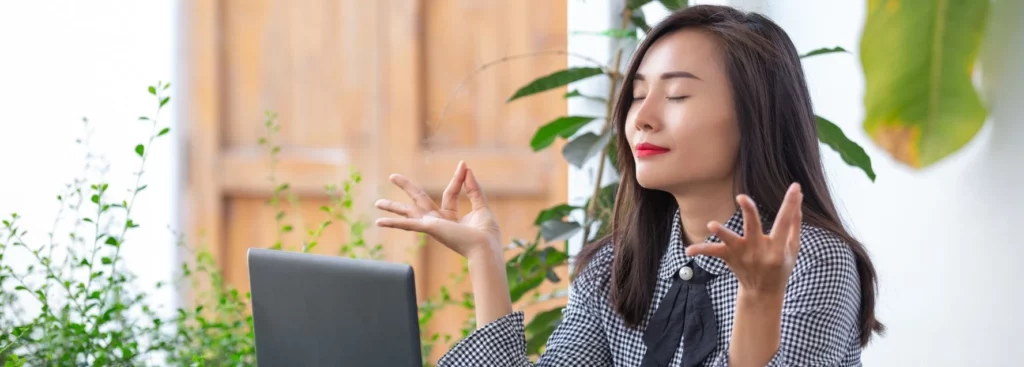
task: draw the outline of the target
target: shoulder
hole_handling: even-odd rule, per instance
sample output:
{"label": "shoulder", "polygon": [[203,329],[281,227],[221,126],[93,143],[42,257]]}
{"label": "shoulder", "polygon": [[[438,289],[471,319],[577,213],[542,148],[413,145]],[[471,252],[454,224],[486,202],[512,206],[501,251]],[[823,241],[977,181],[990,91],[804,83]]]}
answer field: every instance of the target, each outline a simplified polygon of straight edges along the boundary
{"label": "shoulder", "polygon": [[806,222],[801,225],[800,248],[799,257],[805,259],[810,262],[825,262],[848,263],[852,266],[855,266],[855,257],[850,244],[846,239],[830,230],[816,226]]}
{"label": "shoulder", "polygon": [[830,230],[805,222],[801,226],[800,247],[797,263],[794,272],[794,276],[807,273],[827,276],[832,279],[845,279],[856,282],[858,278],[856,257],[850,243],[842,236]]}
{"label": "shoulder", "polygon": [[836,330],[848,330],[853,341],[859,333],[857,326],[862,298],[857,261],[850,243],[841,235],[827,229],[804,223],[801,229],[801,244],[796,265],[790,277],[785,296],[783,315],[797,321],[790,321],[788,327],[802,334],[817,335],[802,329],[808,327],[818,328],[827,326]]}

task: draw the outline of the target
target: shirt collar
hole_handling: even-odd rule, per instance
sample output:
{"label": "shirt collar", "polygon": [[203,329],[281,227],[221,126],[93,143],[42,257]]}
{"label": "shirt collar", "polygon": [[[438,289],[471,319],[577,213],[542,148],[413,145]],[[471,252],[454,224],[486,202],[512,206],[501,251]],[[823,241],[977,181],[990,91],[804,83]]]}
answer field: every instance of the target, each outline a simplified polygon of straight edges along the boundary
{"label": "shirt collar", "polygon": [[[668,247],[665,255],[660,266],[659,277],[663,279],[668,279],[676,275],[680,268],[692,261],[697,263],[702,268],[713,274],[718,275],[729,271],[724,261],[720,258],[703,255],[691,256],[686,255],[683,243],[679,208],[677,207],[672,219],[672,227]],[[737,210],[722,226],[742,236],[743,232],[743,217],[741,208]],[[759,212],[764,230],[770,229],[770,223],[764,214],[766,210],[758,204]],[[719,242],[720,238],[713,234],[706,238],[704,242]]]}

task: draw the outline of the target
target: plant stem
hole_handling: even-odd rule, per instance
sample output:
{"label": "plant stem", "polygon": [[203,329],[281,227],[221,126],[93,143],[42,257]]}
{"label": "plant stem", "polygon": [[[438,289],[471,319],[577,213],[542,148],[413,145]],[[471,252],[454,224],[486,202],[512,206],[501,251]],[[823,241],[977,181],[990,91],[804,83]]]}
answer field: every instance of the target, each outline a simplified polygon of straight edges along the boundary
{"label": "plant stem", "polygon": [[[34,251],[25,246],[37,261],[41,264],[45,266],[48,275],[54,280],[62,279],[56,275],[51,266],[52,262],[52,258],[49,262],[44,261],[37,251]],[[85,315],[85,309],[78,301],[77,297],[74,297],[72,292],[69,286],[65,286],[65,284],[58,281],[62,288],[66,290],[69,298],[83,315]],[[44,297],[49,300],[48,288],[44,286],[43,291]],[[24,244],[25,242],[20,234],[15,234],[17,240]],[[51,279],[46,279],[44,284],[49,282]]]}
{"label": "plant stem", "polygon": [[[10,274],[12,278],[19,282],[17,283],[25,288],[28,293],[29,293],[45,307],[47,303],[46,300],[42,298],[29,287],[27,283],[25,283],[24,279],[12,271]],[[48,315],[56,319],[56,315],[54,315],[52,309],[46,308]]]}
{"label": "plant stem", "polygon": [[[598,167],[595,179],[593,193],[588,206],[585,210],[583,236],[583,244],[585,245],[589,242],[590,230],[593,224],[590,223],[596,214],[597,204],[601,193],[603,172],[606,164],[607,156],[611,143],[610,141],[603,149],[599,157]],[[613,112],[615,105],[615,98],[617,85],[621,76],[619,72],[623,51],[621,47],[616,51],[612,68],[613,72],[608,74],[610,78],[610,82],[606,106],[605,122],[601,131],[601,135],[608,133],[611,129],[614,122]],[[632,10],[627,7],[623,11],[621,19],[621,28],[625,28],[631,23]]]}
{"label": "plant stem", "polygon": [[29,331],[36,327],[39,321],[40,320],[36,320],[30,327],[23,329],[19,335],[15,335],[15,338],[8,344],[2,348],[0,348],[0,357],[9,349],[11,349],[20,342],[22,338],[23,338],[27,335]]}
{"label": "plant stem", "polygon": [[284,217],[284,212],[280,204],[281,199],[279,195],[282,191],[277,182],[276,173],[278,160],[277,155],[277,149],[273,141],[273,135],[276,125],[274,122],[276,115],[269,112],[265,113],[266,119],[265,124],[266,135],[263,142],[267,146],[270,162],[268,181],[272,184],[272,195],[270,201],[271,207],[275,209],[275,241],[273,248],[283,247],[283,229],[282,225]]}
{"label": "plant stem", "polygon": [[[148,141],[145,145],[135,183],[131,198],[125,205],[125,222],[120,235],[116,238],[117,244],[110,265],[110,272],[108,280],[111,284],[115,283],[116,265],[129,226],[130,215],[140,189],[140,185],[146,161],[148,157],[157,132],[158,118],[161,108],[160,104],[162,97],[158,91],[156,97],[158,106],[152,120],[152,126]],[[97,253],[100,246],[99,224],[103,210],[103,202],[102,197],[105,192],[103,188],[100,192],[100,199],[97,203],[97,217],[95,223],[96,237],[89,263],[89,279],[86,286],[86,296],[88,297],[93,277],[92,271]],[[98,300],[98,312],[103,312],[106,305],[106,298],[102,294]],[[120,302],[120,293],[121,287],[111,285],[115,293],[115,299]],[[93,326],[93,333],[99,332],[99,318]],[[88,343],[91,350],[92,346],[91,338]],[[85,360],[88,362],[88,353]]]}
{"label": "plant stem", "polygon": [[130,214],[135,203],[139,190],[142,176],[144,172],[145,164],[150,153],[152,145],[157,133],[159,114],[162,107],[160,104],[163,96],[158,92],[156,95],[158,103],[158,107],[152,121],[152,125],[148,142],[146,143],[139,167],[134,187],[130,201],[128,201],[126,206],[125,223],[120,236],[116,239],[118,242],[118,246],[116,246],[114,256],[111,260],[111,273],[110,280],[113,281],[115,268],[124,239],[128,230],[132,226],[129,226]]}

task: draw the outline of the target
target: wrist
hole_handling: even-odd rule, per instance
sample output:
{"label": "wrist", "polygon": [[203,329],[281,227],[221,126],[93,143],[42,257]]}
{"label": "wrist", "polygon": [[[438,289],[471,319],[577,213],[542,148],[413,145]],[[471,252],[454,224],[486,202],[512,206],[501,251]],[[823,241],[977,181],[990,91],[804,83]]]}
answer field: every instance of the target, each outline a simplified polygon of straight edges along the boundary
{"label": "wrist", "polygon": [[748,306],[756,309],[769,310],[781,309],[785,295],[785,291],[765,291],[745,288],[741,285],[739,288],[737,296],[737,306]]}
{"label": "wrist", "polygon": [[489,244],[488,244],[475,247],[473,251],[466,254],[466,256],[470,269],[482,267],[489,268],[496,266],[501,266],[502,270],[504,267],[503,253]]}

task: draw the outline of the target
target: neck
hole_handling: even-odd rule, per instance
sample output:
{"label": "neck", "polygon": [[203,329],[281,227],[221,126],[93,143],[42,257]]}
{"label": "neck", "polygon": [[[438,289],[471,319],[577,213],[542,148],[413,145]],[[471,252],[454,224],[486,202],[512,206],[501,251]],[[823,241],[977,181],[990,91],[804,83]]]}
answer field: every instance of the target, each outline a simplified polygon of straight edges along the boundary
{"label": "neck", "polygon": [[680,215],[683,234],[688,244],[703,242],[711,234],[706,225],[711,221],[717,221],[723,224],[734,215],[738,207],[735,201],[734,191],[730,181],[726,184],[719,183],[699,185],[683,188],[672,192],[680,209]]}

